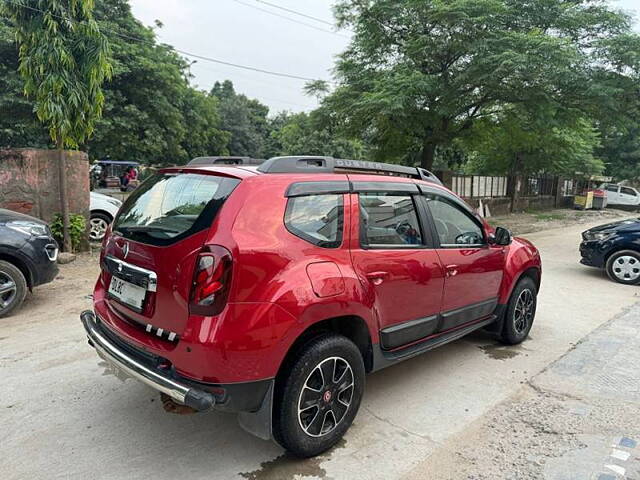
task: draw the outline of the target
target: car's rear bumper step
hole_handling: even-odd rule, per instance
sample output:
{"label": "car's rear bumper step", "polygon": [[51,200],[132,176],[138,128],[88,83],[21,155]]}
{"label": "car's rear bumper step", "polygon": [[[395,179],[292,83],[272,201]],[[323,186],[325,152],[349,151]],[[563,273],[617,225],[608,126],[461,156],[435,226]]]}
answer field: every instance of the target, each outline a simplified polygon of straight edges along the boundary
{"label": "car's rear bumper step", "polygon": [[177,381],[142,364],[112,342],[101,333],[95,314],[88,310],[81,313],[80,318],[87,332],[88,340],[102,358],[136,379],[167,395],[177,402],[188,406],[198,411],[210,410],[216,403],[216,397],[211,393]]}

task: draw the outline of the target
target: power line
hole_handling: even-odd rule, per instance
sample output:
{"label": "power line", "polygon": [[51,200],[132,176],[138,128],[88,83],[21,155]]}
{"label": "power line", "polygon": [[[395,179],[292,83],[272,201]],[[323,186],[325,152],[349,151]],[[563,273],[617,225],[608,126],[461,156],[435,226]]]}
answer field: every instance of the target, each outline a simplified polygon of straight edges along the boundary
{"label": "power line", "polygon": [[[273,71],[256,67],[234,63],[198,54],[193,53],[173,47],[173,50],[183,55],[202,60],[231,67],[279,77],[307,81],[315,81],[319,79],[281,72]],[[152,46],[158,45],[153,41],[127,35],[120,33],[108,28],[104,28],[105,31],[109,31],[114,35],[124,39],[148,44]],[[3,0],[6,2],[27,9],[45,14],[50,13],[43,10],[16,2],[11,0]],[[71,22],[79,23],[79,22],[67,17],[51,14],[52,17]]]}
{"label": "power line", "polygon": [[323,32],[331,34],[345,38],[350,38],[347,36],[334,31],[325,29],[308,23],[299,21],[291,18],[263,8],[245,2],[241,0],[231,0],[237,3],[256,10],[287,20],[291,22],[305,26]]}
{"label": "power line", "polygon": [[326,20],[293,10],[264,0],[255,0],[256,2],[264,4],[269,6],[275,8],[309,19],[328,25],[335,27],[334,23],[330,22]]}

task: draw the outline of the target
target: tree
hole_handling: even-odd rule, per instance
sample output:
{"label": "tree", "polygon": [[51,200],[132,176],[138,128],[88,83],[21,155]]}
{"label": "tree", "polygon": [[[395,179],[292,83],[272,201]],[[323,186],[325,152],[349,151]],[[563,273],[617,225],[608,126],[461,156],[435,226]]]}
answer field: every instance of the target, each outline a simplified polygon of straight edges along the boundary
{"label": "tree", "polygon": [[[128,0],[97,0],[93,14],[101,31],[108,36],[111,52],[112,76],[102,87],[105,98],[102,116],[98,119],[92,137],[79,147],[87,151],[93,159],[134,160],[147,164],[181,164],[196,156],[225,154],[229,135],[219,129],[220,121],[216,100],[190,86],[189,63],[169,46],[157,43],[155,31],[142,25],[132,14]],[[51,143],[33,112],[33,100],[22,96],[23,85],[18,73],[18,53],[15,43],[15,28],[0,17],[0,110],[8,115],[0,115],[0,146],[32,146],[46,147]]]}
{"label": "tree", "polygon": [[244,95],[236,93],[231,81],[227,80],[221,83],[217,81],[209,94],[218,100],[219,112],[221,119],[221,128],[230,133],[230,138],[228,148],[231,155],[246,156],[257,158],[264,156],[265,141],[268,134],[268,127],[267,118],[269,111],[268,107],[262,104],[258,100],[250,99]]}
{"label": "tree", "polygon": [[226,153],[228,136],[219,129],[220,121],[216,100],[194,89],[190,84],[189,63],[170,46],[163,44],[158,44],[155,31],[142,25],[133,15],[128,0],[97,0],[96,15],[102,29],[108,32],[113,53],[114,75],[105,88],[106,103],[104,116],[100,121],[95,135],[88,145],[91,155],[98,158],[110,158],[116,160],[134,160],[147,164],[182,164],[199,155],[217,155]]}
{"label": "tree", "polygon": [[326,112],[321,108],[308,114],[304,113],[291,114],[284,112],[276,116],[271,122],[272,130],[267,144],[269,156],[292,155],[311,155],[332,156],[336,158],[345,158],[358,159],[364,157],[364,149],[361,142],[341,137],[331,127],[329,119],[325,116]]}
{"label": "tree", "polygon": [[71,242],[69,234],[69,214],[66,193],[66,174],[63,148],[67,147],[76,148],[92,134],[96,121],[101,115],[104,99],[101,85],[111,72],[107,39],[101,33],[92,15],[93,0],[21,0],[13,3],[7,2],[2,3],[0,12],[9,16],[15,25],[16,36],[19,46],[19,71],[24,81],[24,93],[33,100],[35,112],[39,120],[48,126],[50,136],[59,151],[59,169],[64,246],[67,251],[71,251]]}
{"label": "tree", "polygon": [[581,108],[590,84],[591,67],[599,61],[597,45],[629,30],[629,18],[611,9],[604,0],[558,0],[523,2],[516,0],[343,0],[335,7],[339,25],[355,31],[350,47],[338,58],[336,69],[338,85],[335,91],[325,99],[324,104],[337,113],[348,134],[368,137],[375,147],[373,153],[376,158],[412,161],[417,157],[424,168],[431,168],[437,147],[446,147],[468,134],[476,121],[499,112],[504,105],[542,102],[558,108]]}
{"label": "tree", "polygon": [[600,174],[604,169],[604,163],[594,155],[594,150],[600,145],[599,133],[591,121],[563,110],[549,110],[544,104],[533,110],[524,110],[521,105],[508,107],[491,118],[484,118],[475,123],[471,133],[464,141],[464,148],[471,157],[465,167],[472,173],[502,174],[506,172],[517,174],[543,172],[557,174]]}

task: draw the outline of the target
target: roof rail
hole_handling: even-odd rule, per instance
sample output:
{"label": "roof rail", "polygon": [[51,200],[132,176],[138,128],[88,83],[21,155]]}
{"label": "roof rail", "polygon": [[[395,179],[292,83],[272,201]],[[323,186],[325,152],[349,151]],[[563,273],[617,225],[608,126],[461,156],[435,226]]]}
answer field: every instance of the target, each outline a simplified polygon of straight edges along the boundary
{"label": "roof rail", "polygon": [[249,157],[223,156],[209,156],[207,157],[199,157],[195,158],[188,163],[189,166],[200,165],[212,165],[221,166],[228,165],[232,166],[241,165],[260,165],[265,161],[262,159],[256,159]]}
{"label": "roof rail", "polygon": [[285,157],[275,157],[267,160],[258,167],[258,171],[265,173],[346,173],[364,173],[403,177],[420,179],[442,185],[441,181],[431,172],[425,169],[400,165],[357,160],[339,159],[323,156],[289,156]]}

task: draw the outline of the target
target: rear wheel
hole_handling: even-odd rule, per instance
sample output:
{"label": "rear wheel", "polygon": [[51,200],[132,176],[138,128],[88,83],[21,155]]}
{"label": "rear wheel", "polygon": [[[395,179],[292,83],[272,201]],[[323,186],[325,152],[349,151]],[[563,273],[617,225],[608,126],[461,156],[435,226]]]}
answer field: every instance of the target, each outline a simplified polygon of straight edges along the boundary
{"label": "rear wheel", "polygon": [[631,250],[624,250],[612,254],[607,261],[606,266],[606,270],[609,277],[616,282],[629,285],[635,285],[640,283],[640,255],[638,252]]}
{"label": "rear wheel", "polygon": [[0,261],[0,317],[4,317],[9,315],[17,309],[23,302],[27,292],[27,285],[25,277],[19,269],[11,263],[4,261]]}
{"label": "rear wheel", "polygon": [[535,283],[530,277],[525,277],[520,280],[513,291],[506,309],[501,340],[505,343],[511,345],[519,344],[527,338],[531,329],[535,316],[537,304],[537,288]]}
{"label": "rear wheel", "polygon": [[287,450],[299,457],[310,457],[320,454],[333,446],[340,440],[351,424],[357,413],[364,390],[365,372],[361,353],[354,343],[345,337],[335,334],[325,334],[309,341],[297,353],[278,382],[274,408],[273,431],[275,439]]}

